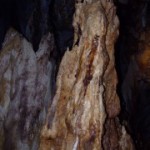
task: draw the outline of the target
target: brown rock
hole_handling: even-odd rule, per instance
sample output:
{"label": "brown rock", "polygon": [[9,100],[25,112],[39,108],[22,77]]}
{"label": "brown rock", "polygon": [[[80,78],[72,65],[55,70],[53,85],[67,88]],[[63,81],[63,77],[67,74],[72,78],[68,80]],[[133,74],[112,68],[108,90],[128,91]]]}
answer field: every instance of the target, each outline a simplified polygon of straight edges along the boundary
{"label": "brown rock", "polygon": [[132,150],[132,146],[127,145],[126,138],[132,144],[132,142],[126,132],[122,133],[122,128],[119,122],[116,123],[117,116],[120,110],[120,106],[118,97],[116,93],[116,87],[117,81],[116,72],[114,66],[114,46],[118,33],[118,25],[119,23],[115,11],[115,7],[112,1],[106,1],[89,0],[76,3],[76,11],[74,17],[75,36],[74,45],[71,51],[66,51],[66,52],[61,62],[57,78],[57,87],[56,94],[50,107],[46,122],[41,133],[41,142],[40,149],[43,150],[51,149],[74,150],[78,149],[95,150],[104,149],[108,150],[113,149],[123,149],[126,147]]}

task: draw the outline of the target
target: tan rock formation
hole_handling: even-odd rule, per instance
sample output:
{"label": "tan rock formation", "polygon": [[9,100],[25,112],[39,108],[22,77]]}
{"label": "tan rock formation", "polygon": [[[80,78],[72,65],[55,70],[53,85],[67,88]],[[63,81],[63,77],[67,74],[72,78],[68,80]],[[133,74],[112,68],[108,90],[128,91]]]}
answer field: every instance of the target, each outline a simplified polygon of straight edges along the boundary
{"label": "tan rock formation", "polygon": [[100,0],[84,0],[84,2],[80,1],[76,2],[76,11],[74,15],[74,23],[75,32],[74,45],[71,51],[67,50],[61,62],[57,78],[57,89],[48,113],[46,122],[41,133],[41,139],[40,150],[49,150],[47,149],[56,150],[83,150],[81,149],[90,150],[98,150],[102,149],[109,150],[114,150],[118,149],[127,150],[134,150],[130,136],[126,133],[125,128],[121,126],[117,118],[120,108],[119,100],[116,91],[117,78],[114,63],[114,44],[118,35],[118,28],[119,22],[116,14],[115,7],[112,1]]}

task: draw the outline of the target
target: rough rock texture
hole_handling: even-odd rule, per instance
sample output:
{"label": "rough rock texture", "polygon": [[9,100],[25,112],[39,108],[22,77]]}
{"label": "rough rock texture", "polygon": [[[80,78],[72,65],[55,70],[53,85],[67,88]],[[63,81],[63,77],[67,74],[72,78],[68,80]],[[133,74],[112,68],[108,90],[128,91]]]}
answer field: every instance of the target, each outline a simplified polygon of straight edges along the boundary
{"label": "rough rock texture", "polygon": [[52,94],[53,90],[51,86],[51,81],[53,69],[55,65],[52,61],[49,61],[50,52],[54,49],[54,41],[53,37],[50,33],[43,37],[39,46],[39,50],[35,53],[30,43],[13,29],[10,29],[7,34],[4,42],[3,47],[0,53],[0,150],[26,150],[30,149],[37,150],[39,143],[39,134],[40,128],[45,119],[48,108]]}
{"label": "rough rock texture", "polygon": [[[61,33],[63,28],[57,29],[56,43],[60,51],[55,51],[54,36],[48,32],[42,39],[38,49],[35,53],[32,46],[26,39],[13,29],[8,30],[2,49],[0,52],[0,150],[58,150],[83,150],[98,150],[102,149],[107,150],[130,150],[134,149],[131,138],[126,132],[125,127],[120,124],[118,117],[120,110],[120,103],[116,91],[117,79],[114,62],[114,46],[118,33],[119,22],[116,13],[115,7],[112,1],[100,0],[77,0],[75,6],[75,11],[73,24],[74,28],[74,44],[72,50],[64,50],[67,45],[71,48],[71,44],[66,44],[72,37],[72,26],[68,25],[63,27],[68,27],[65,34]],[[142,56],[137,58],[142,69],[143,64],[147,63],[147,59],[143,61]],[[55,76],[60,59],[63,53],[64,53],[58,72],[55,86]],[[73,5],[74,1],[69,1],[68,6],[63,9]],[[67,34],[70,34],[61,41],[57,41]],[[63,19],[55,21],[59,23],[63,24]],[[73,11],[74,7],[71,7],[71,14]],[[62,7],[57,10],[59,10],[58,17]],[[143,55],[147,54],[147,50]],[[65,1],[64,5],[67,5]],[[48,12],[48,9],[44,11]],[[71,17],[67,15],[69,19]]]}
{"label": "rough rock texture", "polygon": [[61,62],[57,76],[56,93],[51,104],[45,125],[43,127],[41,134],[41,138],[40,149],[43,150],[53,149],[72,150],[82,149],[89,150],[100,150],[98,149],[112,150],[121,149],[126,150],[130,150],[134,149],[131,138],[126,132],[124,127],[120,125],[117,116],[120,110],[120,106],[118,97],[116,91],[117,78],[114,66],[114,44],[118,34],[118,28],[119,22],[115,11],[115,7],[112,1],[98,0],[85,0],[76,2],[76,11],[74,17],[74,29],[75,27],[74,45],[71,51],[67,50]]}

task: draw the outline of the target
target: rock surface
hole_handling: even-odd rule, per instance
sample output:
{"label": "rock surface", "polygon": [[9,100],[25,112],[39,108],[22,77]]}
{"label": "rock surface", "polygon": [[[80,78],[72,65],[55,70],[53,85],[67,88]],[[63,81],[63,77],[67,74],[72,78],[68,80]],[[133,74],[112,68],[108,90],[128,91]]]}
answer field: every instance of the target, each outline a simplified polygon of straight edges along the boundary
{"label": "rock surface", "polygon": [[120,106],[118,97],[116,91],[117,78],[114,63],[114,46],[118,33],[118,28],[119,22],[115,12],[115,7],[111,1],[99,1],[95,0],[87,1],[82,2],[80,1],[76,2],[76,11],[74,17],[74,28],[75,30],[74,45],[71,51],[66,51],[60,65],[57,77],[56,89],[56,93],[53,99],[52,105],[49,107],[49,111],[45,125],[43,127],[41,134],[41,141],[40,148],[41,150],[54,149],[72,150],[81,149],[91,150],[102,149],[108,150],[121,149],[134,149],[131,138],[126,132],[124,127],[120,125],[117,116],[120,110]]}
{"label": "rock surface", "polygon": [[39,138],[39,134],[40,128],[45,119],[47,111],[47,108],[50,102],[49,100],[52,94],[51,87],[52,70],[53,70],[52,64],[55,65],[49,61],[49,57],[50,53],[53,49],[54,41],[53,37],[50,33],[45,36],[42,40],[38,51],[35,53],[30,43],[18,33],[14,30],[10,29],[7,34],[0,55],[0,117],[0,149],[13,150],[26,150],[31,149],[35,150],[38,149]]}
{"label": "rock surface", "polygon": [[74,26],[74,44],[72,49],[65,52],[60,64],[55,85],[55,76],[59,62],[52,55],[60,55],[53,53],[55,47],[53,34],[49,33],[42,38],[38,51],[34,52],[31,44],[26,39],[13,29],[8,30],[0,55],[0,150],[69,150],[102,150],[134,150],[132,140],[125,130],[125,127],[120,124],[118,117],[120,110],[120,103],[116,92],[117,78],[115,68],[114,47],[118,34],[119,21],[116,15],[116,9],[112,1],[100,0],[77,0],[75,6],[75,11],[73,24]]}

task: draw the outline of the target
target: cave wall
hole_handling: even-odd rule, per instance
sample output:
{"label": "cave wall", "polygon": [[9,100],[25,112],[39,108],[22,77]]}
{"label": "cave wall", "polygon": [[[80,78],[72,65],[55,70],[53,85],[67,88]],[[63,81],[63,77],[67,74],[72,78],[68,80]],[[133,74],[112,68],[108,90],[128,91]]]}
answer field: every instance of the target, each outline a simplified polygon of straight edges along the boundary
{"label": "cave wall", "polygon": [[149,105],[150,107],[149,98],[150,89],[149,86],[149,49],[150,51],[149,43],[150,31],[149,33],[150,25],[149,15],[150,7],[150,1],[131,0],[124,3],[121,1],[118,3],[116,3],[117,9],[117,13],[119,17],[120,23],[120,34],[117,42],[116,49],[116,66],[119,80],[118,91],[119,96],[121,101],[121,109],[120,120],[123,120],[123,124],[124,124],[131,135],[134,141],[137,150],[141,150],[141,149],[145,150],[150,149],[150,134],[149,130],[150,126],[149,113]]}
{"label": "cave wall", "polygon": [[[37,37],[41,44],[35,50],[34,42],[26,37],[26,33],[19,34],[20,30],[16,31],[17,28],[7,30],[0,54],[0,121],[0,149],[9,150],[36,150],[61,149],[66,150],[75,149],[90,149],[119,150],[134,149],[133,143],[124,126],[120,124],[118,116],[120,109],[120,102],[116,92],[117,78],[115,67],[114,48],[119,32],[119,21],[116,12],[116,8],[113,1],[95,0],[76,1],[76,3],[68,0],[58,7],[57,1],[51,5],[53,12],[50,16],[51,20],[45,20],[44,25],[38,26],[39,28],[30,33],[36,40],[36,32],[38,33]],[[38,14],[36,10],[31,17],[26,25],[32,25],[34,30],[36,23],[40,23],[45,18],[37,19]],[[70,14],[74,9],[73,26]],[[45,8],[40,6],[46,3],[37,4],[38,8]],[[48,15],[49,9],[46,9],[44,14]],[[36,20],[37,22],[32,22],[32,18]],[[69,15],[66,13],[70,10]],[[62,17],[58,18],[61,13]]]}

